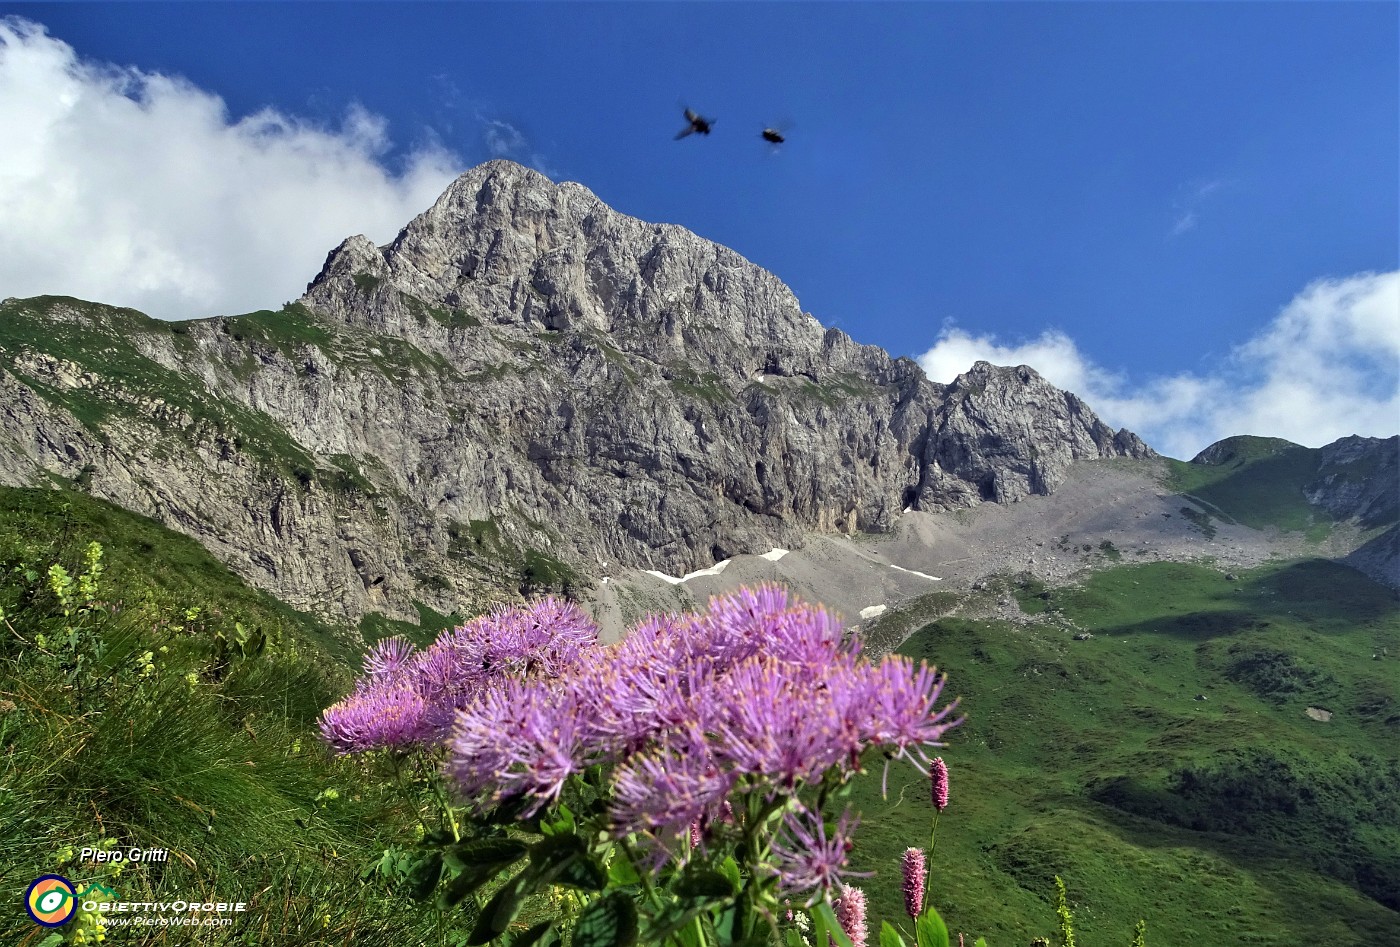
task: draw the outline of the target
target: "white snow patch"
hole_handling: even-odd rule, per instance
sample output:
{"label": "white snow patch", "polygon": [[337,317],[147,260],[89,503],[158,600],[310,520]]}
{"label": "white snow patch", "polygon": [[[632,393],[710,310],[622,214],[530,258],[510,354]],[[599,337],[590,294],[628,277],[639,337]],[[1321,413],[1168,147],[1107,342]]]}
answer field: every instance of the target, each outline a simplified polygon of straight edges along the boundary
{"label": "white snow patch", "polygon": [[671,584],[680,584],[694,578],[709,575],[719,575],[732,560],[726,559],[709,568],[695,571],[679,578],[654,570],[643,570],[648,574],[663,580]]}
{"label": "white snow patch", "polygon": [[601,584],[607,584],[609,580],[609,578],[604,576],[601,580]]}
{"label": "white snow patch", "polygon": [[890,567],[894,569],[919,576],[932,581],[942,581],[942,577],[937,577],[913,570],[906,569],[897,565],[891,565]]}
{"label": "white snow patch", "polygon": [[761,558],[770,561],[777,561],[789,554],[789,550],[779,548],[775,548],[766,553],[762,554]]}
{"label": "white snow patch", "polygon": [[859,614],[862,619],[870,619],[878,616],[882,614],[887,610],[887,606],[883,604],[878,604],[861,609]]}

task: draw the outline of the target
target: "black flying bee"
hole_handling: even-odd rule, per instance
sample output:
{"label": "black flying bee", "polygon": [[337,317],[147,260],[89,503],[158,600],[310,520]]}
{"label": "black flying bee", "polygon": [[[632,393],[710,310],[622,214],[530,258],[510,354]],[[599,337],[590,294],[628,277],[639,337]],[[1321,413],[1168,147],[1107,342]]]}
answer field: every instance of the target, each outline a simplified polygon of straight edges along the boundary
{"label": "black flying bee", "polygon": [[791,126],[791,122],[785,121],[781,122],[775,122],[764,127],[761,132],[762,140],[767,143],[770,153],[776,153],[786,141],[787,134]]}
{"label": "black flying bee", "polygon": [[683,110],[689,125],[675,136],[676,141],[693,133],[698,133],[706,135],[710,134],[711,129],[714,119],[706,118],[698,114],[688,107]]}

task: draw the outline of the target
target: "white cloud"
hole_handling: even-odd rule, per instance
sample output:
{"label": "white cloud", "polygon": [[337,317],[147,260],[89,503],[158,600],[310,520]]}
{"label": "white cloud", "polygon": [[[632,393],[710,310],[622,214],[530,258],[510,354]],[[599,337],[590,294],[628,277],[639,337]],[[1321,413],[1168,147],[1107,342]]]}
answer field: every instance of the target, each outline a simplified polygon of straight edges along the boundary
{"label": "white cloud", "polygon": [[57,293],[135,307],[158,317],[179,318],[275,307],[300,295],[330,250],[346,236],[361,233],[385,243],[416,214],[428,208],[460,169],[459,160],[435,142],[416,149],[393,171],[384,166],[391,144],[386,120],[359,107],[350,107],[339,128],[325,128],[269,108],[233,121],[222,99],[180,78],[88,61],[36,24],[14,17],[0,20],[0,211],[0,297]]}
{"label": "white cloud", "polygon": [[1198,223],[1198,215],[1193,211],[1187,211],[1183,213],[1179,213],[1171,230],[1171,236],[1178,236],[1196,227]]}
{"label": "white cloud", "polygon": [[519,153],[527,148],[526,139],[521,131],[508,123],[500,120],[489,120],[486,125],[484,136],[489,151],[495,157],[507,157]]}
{"label": "white cloud", "polygon": [[952,325],[945,326],[934,346],[918,359],[932,381],[947,383],[980,359],[1003,365],[1028,364],[1054,384],[1080,395],[1110,426],[1131,428],[1164,455],[1188,459],[1216,440],[1239,433],[1280,437],[1313,448],[1347,435],[1390,436],[1400,431],[1400,271],[1314,281],[1295,296],[1259,334],[1235,348],[1216,373],[1205,375],[1185,373],[1134,380],[1094,363],[1062,332],[1050,329],[1031,341],[1002,345],[991,335],[975,336]]}
{"label": "white cloud", "polygon": [[1169,237],[1178,237],[1199,226],[1201,208],[1207,197],[1220,190],[1227,183],[1220,178],[1190,183],[1182,187],[1173,202],[1173,223],[1169,232]]}
{"label": "white cloud", "polygon": [[561,176],[560,172],[550,166],[542,154],[535,150],[528,136],[519,128],[506,121],[487,118],[478,110],[476,114],[477,119],[484,124],[483,137],[487,149],[493,158],[505,158],[526,164],[550,178],[557,179]]}

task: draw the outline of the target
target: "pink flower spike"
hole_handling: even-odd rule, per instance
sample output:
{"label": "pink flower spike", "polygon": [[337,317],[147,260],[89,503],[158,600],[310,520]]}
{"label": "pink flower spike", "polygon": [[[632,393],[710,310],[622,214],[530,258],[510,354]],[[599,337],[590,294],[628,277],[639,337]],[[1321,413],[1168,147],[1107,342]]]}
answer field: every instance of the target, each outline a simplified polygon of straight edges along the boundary
{"label": "pink flower spike", "polygon": [[835,905],[835,912],[842,929],[855,947],[867,947],[868,935],[866,916],[867,908],[866,897],[863,890],[849,886],[843,886],[840,895]]}
{"label": "pink flower spike", "polygon": [[911,847],[904,852],[901,864],[903,883],[902,888],[906,913],[915,920],[922,912],[925,890],[926,864],[924,852],[919,848]]}
{"label": "pink flower spike", "polygon": [[930,777],[932,801],[935,807],[940,813],[949,805],[949,780],[947,767],[941,757],[937,757],[932,760],[930,768]]}

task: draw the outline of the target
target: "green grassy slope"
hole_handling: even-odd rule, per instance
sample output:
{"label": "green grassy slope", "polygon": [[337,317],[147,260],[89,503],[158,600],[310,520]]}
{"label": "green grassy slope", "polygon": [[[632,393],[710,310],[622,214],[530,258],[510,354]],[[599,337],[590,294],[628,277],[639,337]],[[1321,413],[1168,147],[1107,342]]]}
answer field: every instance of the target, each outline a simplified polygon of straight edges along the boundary
{"label": "green grassy slope", "polygon": [[1211,447],[1209,462],[1167,460],[1169,483],[1176,491],[1202,501],[1212,511],[1226,520],[1261,529],[1272,527],[1290,531],[1308,531],[1317,536],[1325,535],[1331,521],[1326,513],[1309,505],[1302,488],[1317,477],[1321,451],[1300,446],[1278,438],[1240,436],[1226,439]]}
{"label": "green grassy slope", "polygon": [[[413,840],[412,817],[356,764],[328,757],[315,734],[316,717],[347,688],[358,653],[355,641],[245,585],[194,542],[139,516],[71,492],[0,489],[0,804],[0,896],[12,907],[0,913],[0,944],[33,944],[44,935],[20,910],[24,890],[38,875],[57,871],[82,885],[103,880],[128,901],[190,896],[251,902],[251,909],[231,928],[197,933],[187,930],[109,931],[108,942],[118,944],[415,944],[440,942],[431,911],[407,910],[402,898],[359,875],[390,844]],[[116,845],[169,849],[167,863],[110,867],[76,862],[74,852],[105,839]],[[102,569],[92,594],[70,593],[67,610],[48,573],[58,563],[79,584],[89,542],[102,543]]]}
{"label": "green grassy slope", "polygon": [[[1231,582],[1205,566],[1167,563],[1119,567],[1095,575],[1081,588],[1050,591],[1049,623],[1024,626],[950,619],[926,626],[900,649],[940,665],[969,717],[943,752],[951,770],[952,804],[940,820],[933,899],[956,929],[988,936],[991,946],[1020,945],[1054,932],[1053,875],[1066,878],[1082,945],[1127,944],[1137,917],[1149,920],[1149,943],[1369,945],[1400,942],[1400,625],[1396,595],[1351,570],[1319,560],[1262,567]],[[856,791],[865,818],[855,853],[862,867],[880,872],[867,884],[874,916],[900,916],[897,859],[907,845],[927,847],[929,807],[926,783],[897,766],[887,800],[880,797],[878,771]],[[1335,715],[1325,724],[1305,715],[1307,707],[1327,708]],[[1095,636],[1078,642],[1068,620]]]}

